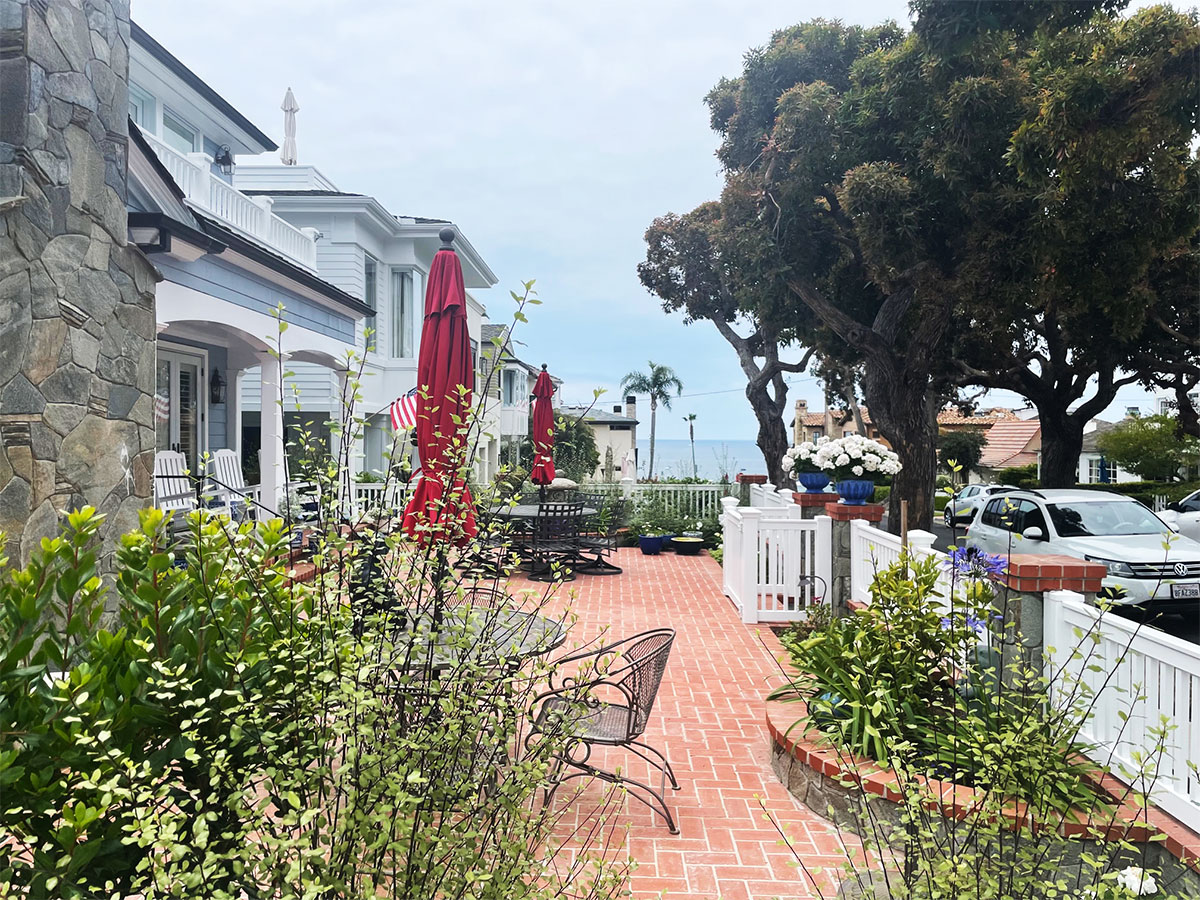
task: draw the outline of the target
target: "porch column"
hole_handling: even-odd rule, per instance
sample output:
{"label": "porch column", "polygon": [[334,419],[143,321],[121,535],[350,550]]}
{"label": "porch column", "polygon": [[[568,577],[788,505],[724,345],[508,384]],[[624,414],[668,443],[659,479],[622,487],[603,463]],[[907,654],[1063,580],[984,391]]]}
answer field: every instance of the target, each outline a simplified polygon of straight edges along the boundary
{"label": "porch column", "polygon": [[227,367],[226,373],[227,387],[226,408],[227,422],[226,420],[227,442],[229,449],[234,450],[240,467],[242,458],[241,413],[241,392],[243,369],[231,369]]}
{"label": "porch column", "polygon": [[287,480],[281,387],[283,367],[286,362],[286,353],[279,358],[266,350],[257,353],[257,361],[261,367],[260,433],[261,439],[259,454],[260,479],[263,505],[274,511],[278,510]]}

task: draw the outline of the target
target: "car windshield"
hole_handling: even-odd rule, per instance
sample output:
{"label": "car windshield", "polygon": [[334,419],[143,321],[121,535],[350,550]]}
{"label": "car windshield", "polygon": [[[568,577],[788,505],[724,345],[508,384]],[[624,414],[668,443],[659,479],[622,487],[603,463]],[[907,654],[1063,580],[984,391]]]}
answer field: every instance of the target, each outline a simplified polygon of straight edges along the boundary
{"label": "car windshield", "polygon": [[1162,521],[1141,504],[1131,500],[1106,500],[1080,503],[1049,504],[1047,508],[1056,532],[1062,537],[1149,534],[1161,533],[1167,530]]}

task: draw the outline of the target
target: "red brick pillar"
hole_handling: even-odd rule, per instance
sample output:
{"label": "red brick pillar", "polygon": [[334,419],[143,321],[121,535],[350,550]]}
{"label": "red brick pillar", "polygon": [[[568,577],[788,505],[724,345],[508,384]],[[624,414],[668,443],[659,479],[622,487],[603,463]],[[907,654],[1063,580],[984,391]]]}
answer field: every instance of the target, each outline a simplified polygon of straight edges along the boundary
{"label": "red brick pillar", "polygon": [[1044,650],[1044,596],[1046,592],[1065,590],[1093,595],[1100,590],[1102,580],[1107,573],[1106,566],[1067,556],[1052,554],[1014,554],[1009,557],[1006,573],[994,577],[997,587],[996,608],[1003,616],[1003,628],[1001,633],[1002,653],[1006,663],[1018,654],[1029,664],[1041,660]]}
{"label": "red brick pillar", "polygon": [[803,519],[812,519],[825,514],[825,506],[833,501],[836,495],[823,492],[816,493],[798,492],[793,492],[793,499],[796,504],[801,507]]}

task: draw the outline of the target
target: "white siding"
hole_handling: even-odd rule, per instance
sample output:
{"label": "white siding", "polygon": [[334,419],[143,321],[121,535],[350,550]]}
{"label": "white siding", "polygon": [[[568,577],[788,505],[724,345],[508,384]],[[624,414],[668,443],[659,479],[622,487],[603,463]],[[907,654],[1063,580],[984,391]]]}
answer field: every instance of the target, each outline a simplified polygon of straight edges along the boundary
{"label": "white siding", "polygon": [[[286,411],[309,410],[333,411],[339,400],[337,393],[337,378],[331,370],[316,364],[297,362],[288,364],[288,370],[294,373],[285,383],[284,399]],[[246,369],[243,377],[241,409],[245,411],[261,411],[261,370],[257,367]],[[298,404],[294,387],[299,390]]]}

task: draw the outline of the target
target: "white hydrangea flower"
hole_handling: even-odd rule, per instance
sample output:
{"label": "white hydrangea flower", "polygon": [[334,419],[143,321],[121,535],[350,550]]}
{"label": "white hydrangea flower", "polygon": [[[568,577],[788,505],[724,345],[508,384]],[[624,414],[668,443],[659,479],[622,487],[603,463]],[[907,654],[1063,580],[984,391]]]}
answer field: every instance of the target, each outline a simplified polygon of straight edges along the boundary
{"label": "white hydrangea flower", "polygon": [[864,467],[860,465],[856,465],[852,467],[853,473],[857,476],[861,477],[864,472]]}
{"label": "white hydrangea flower", "polygon": [[1120,872],[1117,877],[1117,883],[1131,892],[1136,896],[1148,896],[1157,892],[1158,888],[1155,878],[1141,867],[1130,866]]}

